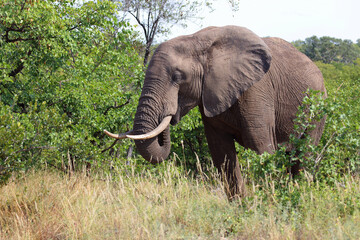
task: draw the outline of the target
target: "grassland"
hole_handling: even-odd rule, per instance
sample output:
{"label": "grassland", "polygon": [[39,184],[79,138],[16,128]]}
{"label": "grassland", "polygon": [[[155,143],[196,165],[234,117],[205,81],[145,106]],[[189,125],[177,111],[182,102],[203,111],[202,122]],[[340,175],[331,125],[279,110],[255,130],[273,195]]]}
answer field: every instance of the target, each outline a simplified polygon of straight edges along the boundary
{"label": "grassland", "polygon": [[49,171],[39,171],[11,181],[1,188],[0,203],[0,239],[360,239],[360,179],[349,177],[331,187],[307,182],[290,184],[284,189],[286,193],[278,194],[270,181],[261,185],[255,182],[248,184],[248,196],[239,202],[228,202],[221,183],[215,174],[201,174],[196,177],[179,171],[171,163],[162,166],[157,175],[147,171],[142,172],[119,170],[117,181],[110,177],[94,176],[90,177],[79,173],[71,176]]}

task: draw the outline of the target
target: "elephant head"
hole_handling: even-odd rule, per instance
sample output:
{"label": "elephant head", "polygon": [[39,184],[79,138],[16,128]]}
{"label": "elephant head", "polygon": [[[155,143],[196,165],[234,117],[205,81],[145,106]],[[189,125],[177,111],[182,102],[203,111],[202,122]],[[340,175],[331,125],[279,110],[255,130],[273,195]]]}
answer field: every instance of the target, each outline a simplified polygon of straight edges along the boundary
{"label": "elephant head", "polygon": [[135,139],[135,143],[139,152],[144,158],[153,163],[157,163],[167,158],[170,152],[170,136],[169,123],[176,125],[187,112],[196,106],[200,106],[206,117],[213,117],[222,113],[228,109],[235,103],[242,93],[262,78],[269,69],[271,58],[270,51],[262,39],[248,29],[234,26],[210,27],[191,35],[177,37],[161,44],[156,50],[149,64],[145,77],[144,84],[135,117],[133,130],[127,133],[118,135],[105,132],[110,136],[117,138],[123,138],[127,137]]}

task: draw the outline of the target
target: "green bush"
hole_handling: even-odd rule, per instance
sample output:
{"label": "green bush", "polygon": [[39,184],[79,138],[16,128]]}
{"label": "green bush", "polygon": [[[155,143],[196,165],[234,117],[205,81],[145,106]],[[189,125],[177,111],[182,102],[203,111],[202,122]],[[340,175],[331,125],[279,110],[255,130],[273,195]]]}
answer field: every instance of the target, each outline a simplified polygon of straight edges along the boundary
{"label": "green bush", "polygon": [[117,155],[124,153],[130,142],[126,141],[111,148],[113,141],[103,135],[102,130],[107,129],[115,132],[128,130],[136,106],[143,74],[141,61],[133,47],[135,36],[132,29],[128,23],[118,21],[116,15],[116,6],[109,1],[89,2],[78,4],[76,0],[56,1],[9,1],[1,2],[0,15],[0,94],[1,158],[0,169],[4,180],[13,172],[23,171],[35,166],[49,166],[66,171],[86,167],[100,166],[109,169],[111,164],[107,161],[113,161]]}
{"label": "green bush", "polygon": [[203,167],[208,166],[211,161],[211,159],[208,147],[200,112],[198,108],[195,108],[182,118],[182,119],[176,126],[171,128],[172,149],[179,157],[187,168],[197,172],[198,166],[198,158],[200,161],[200,163]]}

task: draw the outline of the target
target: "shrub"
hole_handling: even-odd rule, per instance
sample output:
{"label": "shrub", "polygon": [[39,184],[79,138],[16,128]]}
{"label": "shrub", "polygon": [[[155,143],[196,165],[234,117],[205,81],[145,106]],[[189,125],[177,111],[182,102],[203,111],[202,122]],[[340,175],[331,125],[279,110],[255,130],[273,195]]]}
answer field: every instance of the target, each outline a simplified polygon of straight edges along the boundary
{"label": "shrub", "polygon": [[113,142],[102,133],[103,128],[115,131],[125,131],[128,126],[138,99],[140,83],[143,73],[140,59],[132,46],[134,36],[132,28],[125,22],[118,21],[116,17],[116,6],[109,1],[89,2],[77,4],[75,0],[59,1],[2,1],[0,11],[0,76],[0,116],[1,136],[0,140],[1,152],[1,173],[5,180],[10,173],[36,166],[47,165],[66,171],[91,166],[99,166],[110,158],[108,156],[110,149],[114,157],[118,151],[125,152],[129,142],[109,148]]}

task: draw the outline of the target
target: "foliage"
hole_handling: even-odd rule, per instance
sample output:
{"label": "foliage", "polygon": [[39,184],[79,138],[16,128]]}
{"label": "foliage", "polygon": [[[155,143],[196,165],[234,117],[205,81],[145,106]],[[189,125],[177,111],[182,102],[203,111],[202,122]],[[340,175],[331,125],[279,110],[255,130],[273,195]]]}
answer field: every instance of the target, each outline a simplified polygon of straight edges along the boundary
{"label": "foliage", "polygon": [[[325,176],[332,177],[336,176],[339,177],[347,173],[359,175],[360,171],[360,120],[360,99],[358,94],[360,89],[360,64],[350,65],[338,64],[334,66],[318,63],[318,65],[325,77],[329,94],[329,103],[327,115],[328,115],[327,122],[323,137],[323,145],[327,140],[330,144],[324,153],[324,157],[319,167]],[[359,59],[355,61],[359,63]]]}
{"label": "foliage", "polygon": [[[63,170],[70,170],[84,166],[100,164],[104,156],[103,150],[113,142],[101,134],[104,128],[115,131],[123,131],[130,127],[126,123],[130,122],[138,98],[140,81],[143,74],[140,61],[132,46],[132,30],[128,23],[118,21],[116,17],[116,6],[107,1],[89,2],[78,5],[75,0],[63,1],[2,1],[0,12],[0,119],[1,173],[4,178],[14,171],[25,170],[32,166],[48,164]],[[110,149],[115,153],[119,148],[123,149],[130,143]]]}
{"label": "foliage", "polygon": [[171,129],[172,150],[182,159],[187,168],[196,171],[198,166],[198,160],[201,160],[200,164],[204,167],[210,163],[211,163],[211,159],[208,148],[203,125],[201,115],[198,108],[195,108],[185,115],[179,123]]}
{"label": "foliage", "polygon": [[304,40],[304,41],[300,40],[293,42],[294,46],[298,48],[302,52],[314,61],[321,61],[325,63],[339,62],[347,64],[353,63],[357,58],[360,58],[360,48],[358,44],[354,44],[351,40],[345,40],[329,37],[319,37],[313,36]]}

